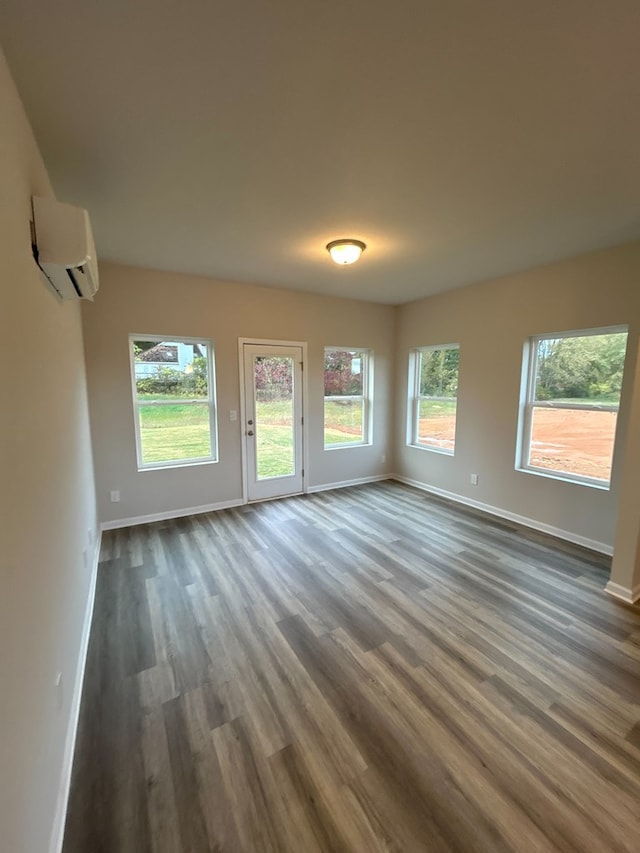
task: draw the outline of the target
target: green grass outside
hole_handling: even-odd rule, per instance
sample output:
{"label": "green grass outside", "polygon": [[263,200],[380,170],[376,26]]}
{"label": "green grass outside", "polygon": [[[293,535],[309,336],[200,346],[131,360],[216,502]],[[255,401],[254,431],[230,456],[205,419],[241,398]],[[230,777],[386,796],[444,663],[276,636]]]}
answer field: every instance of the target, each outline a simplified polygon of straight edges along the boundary
{"label": "green grass outside", "polygon": [[325,401],[324,408],[324,445],[339,444],[360,443],[362,439],[362,406],[361,402],[341,401]]}
{"label": "green grass outside", "polygon": [[[141,435],[143,463],[182,461],[209,457],[211,453],[208,422],[208,409],[206,403],[190,404],[176,404],[161,406],[141,405]],[[290,403],[283,401],[257,403],[258,477],[265,478],[291,474],[293,470],[293,452],[290,423]],[[327,402],[325,406],[325,425],[324,436],[325,446],[361,442],[362,413],[360,405]],[[420,405],[420,420],[430,420],[455,414],[455,403],[451,401],[423,401]],[[585,403],[611,403],[610,397],[583,400],[571,399],[562,402]],[[146,403],[159,399],[174,399],[163,395],[144,398]]]}
{"label": "green grass outside", "polygon": [[598,397],[584,398],[559,398],[543,402],[565,403],[580,405],[605,405],[610,406],[619,404],[620,394],[606,394]]}
{"label": "green grass outside", "polygon": [[419,404],[419,419],[416,440],[419,445],[453,451],[455,438],[456,406],[456,400],[438,400],[420,399]]}
{"label": "green grass outside", "polygon": [[[420,417],[431,417],[446,416],[455,414],[456,408],[456,401],[436,401],[425,399],[420,401]],[[592,405],[614,405],[618,403],[619,395],[610,394],[594,398],[566,398],[554,400],[553,402],[574,404],[579,405],[585,404]]]}
{"label": "green grass outside", "polygon": [[290,427],[261,425],[257,433],[257,473],[258,479],[281,476],[293,475],[295,469],[292,437]]}
{"label": "green grass outside", "polygon": [[[154,395],[141,399],[140,414],[140,426],[143,463],[182,461],[208,457],[211,453],[208,419],[208,408],[205,403],[199,404],[143,405],[158,400],[172,400],[170,396]],[[291,403],[286,401],[257,402],[257,416],[258,478],[264,478],[292,474],[294,461],[291,428]],[[325,444],[358,443],[361,439],[361,408],[339,403],[328,403],[325,410]]]}
{"label": "green grass outside", "polygon": [[292,400],[272,401],[258,401],[256,403],[256,430],[257,452],[256,458],[258,479],[290,475],[294,473],[295,468],[294,451],[292,435]]}
{"label": "green grass outside", "polygon": [[429,418],[450,416],[456,414],[456,401],[452,400],[440,401],[436,401],[425,399],[420,400],[420,418]]}
{"label": "green grass outside", "polygon": [[177,404],[164,406],[142,405],[140,409],[140,427],[143,463],[148,463],[203,458],[211,455],[208,408],[207,404],[183,405]]}

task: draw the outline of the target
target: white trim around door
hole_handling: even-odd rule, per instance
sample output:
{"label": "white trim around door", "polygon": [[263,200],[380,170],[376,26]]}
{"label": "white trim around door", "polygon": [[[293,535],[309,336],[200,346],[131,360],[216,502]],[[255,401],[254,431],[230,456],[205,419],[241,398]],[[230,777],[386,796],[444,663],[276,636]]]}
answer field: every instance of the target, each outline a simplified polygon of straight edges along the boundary
{"label": "white trim around door", "polygon": [[[243,499],[244,503],[306,492],[308,468],[308,386],[306,366],[307,360],[307,342],[241,338],[239,344],[240,416],[241,438]],[[254,359],[261,356],[269,356],[289,358],[293,360],[294,373],[292,406],[294,415],[294,467],[289,475],[282,476],[258,476],[257,463],[257,435],[260,425],[256,423],[255,406]],[[255,423],[249,424],[249,419]]]}

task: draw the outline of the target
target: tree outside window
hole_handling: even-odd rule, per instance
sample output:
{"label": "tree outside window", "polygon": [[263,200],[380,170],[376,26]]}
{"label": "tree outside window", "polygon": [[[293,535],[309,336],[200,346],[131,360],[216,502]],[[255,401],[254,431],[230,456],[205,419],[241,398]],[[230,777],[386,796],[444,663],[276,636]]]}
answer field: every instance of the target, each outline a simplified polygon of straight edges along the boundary
{"label": "tree outside window", "polygon": [[371,361],[370,351],[366,350],[326,348],[324,364],[324,441],[325,449],[370,443],[370,421],[369,376]]}
{"label": "tree outside window", "polygon": [[519,468],[607,487],[610,481],[627,342],[627,329],[613,328],[534,337],[529,341],[525,355],[528,365],[522,417]]}
{"label": "tree outside window", "polygon": [[136,430],[137,455],[139,468],[186,464],[216,460],[216,430],[212,348],[208,342],[188,339],[168,340],[152,336],[130,336],[130,350]]}
{"label": "tree outside window", "polygon": [[414,446],[453,454],[455,449],[458,381],[460,350],[458,344],[418,348],[412,355],[413,395],[410,410],[412,422],[410,428],[409,443]]}

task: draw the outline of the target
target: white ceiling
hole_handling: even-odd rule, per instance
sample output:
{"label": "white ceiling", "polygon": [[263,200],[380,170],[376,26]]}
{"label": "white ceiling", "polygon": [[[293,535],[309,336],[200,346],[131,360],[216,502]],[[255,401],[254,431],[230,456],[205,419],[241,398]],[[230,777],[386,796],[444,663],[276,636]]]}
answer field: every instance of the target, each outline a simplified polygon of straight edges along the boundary
{"label": "white ceiling", "polygon": [[[378,301],[396,303],[640,237],[640,2],[625,0],[291,0],[1,0],[0,21],[3,45],[60,199],[89,208],[100,258],[136,265]],[[369,246],[356,267],[336,267],[323,248],[328,241],[342,236],[363,239]]]}

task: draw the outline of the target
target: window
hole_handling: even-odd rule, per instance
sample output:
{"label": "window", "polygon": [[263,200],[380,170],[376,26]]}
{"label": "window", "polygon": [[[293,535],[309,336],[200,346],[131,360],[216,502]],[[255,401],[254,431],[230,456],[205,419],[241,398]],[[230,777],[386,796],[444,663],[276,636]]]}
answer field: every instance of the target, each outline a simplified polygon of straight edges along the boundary
{"label": "window", "polygon": [[627,340],[627,328],[613,328],[534,337],[526,345],[523,372],[523,405],[521,418],[518,468],[593,485],[609,487]]}
{"label": "window", "polygon": [[453,454],[455,447],[455,439],[459,360],[459,344],[452,344],[419,348],[412,353],[410,369],[411,398],[409,406],[409,416],[410,420],[408,442],[412,446]]}
{"label": "window", "polygon": [[210,343],[202,340],[171,339],[149,336],[130,336],[130,350],[136,430],[138,468],[159,467],[217,461],[213,354]]}
{"label": "window", "polygon": [[370,403],[369,398],[370,376],[370,353],[366,350],[326,348],[324,364],[324,449],[366,444],[370,443]]}

